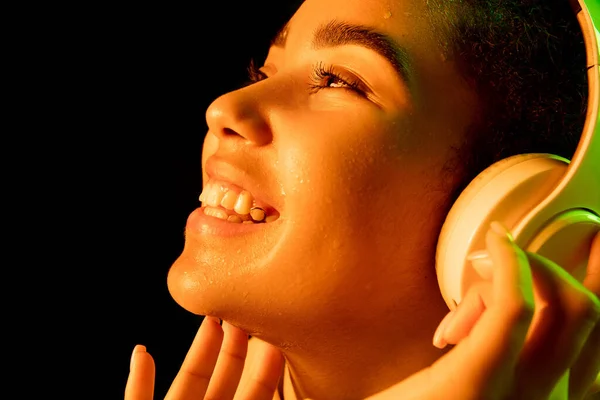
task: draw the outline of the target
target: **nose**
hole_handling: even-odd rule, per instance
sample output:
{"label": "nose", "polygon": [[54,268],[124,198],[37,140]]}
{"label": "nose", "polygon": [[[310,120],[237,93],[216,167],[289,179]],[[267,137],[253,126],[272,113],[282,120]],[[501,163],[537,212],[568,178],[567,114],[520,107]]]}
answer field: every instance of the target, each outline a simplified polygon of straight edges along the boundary
{"label": "nose", "polygon": [[271,129],[267,118],[268,112],[265,99],[260,95],[260,91],[255,90],[254,86],[260,86],[256,84],[223,95],[216,99],[208,108],[206,114],[207,124],[210,132],[217,136],[218,140],[225,140],[226,138],[241,137],[259,146],[269,144],[273,139]]}

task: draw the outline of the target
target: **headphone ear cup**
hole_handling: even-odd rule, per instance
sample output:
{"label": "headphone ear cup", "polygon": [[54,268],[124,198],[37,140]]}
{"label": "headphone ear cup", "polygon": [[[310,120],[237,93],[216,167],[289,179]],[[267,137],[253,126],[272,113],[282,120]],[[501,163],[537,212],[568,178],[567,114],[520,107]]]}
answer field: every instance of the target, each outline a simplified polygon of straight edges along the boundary
{"label": "headphone ear cup", "polygon": [[549,154],[520,154],[502,160],[490,166],[476,177],[460,195],[452,207],[442,227],[436,251],[436,269],[438,282],[443,298],[450,309],[454,309],[471,285],[481,279],[467,261],[467,256],[475,251],[485,249],[485,235],[492,221],[499,221],[509,229],[515,226],[527,213],[544,200],[565,174],[568,164],[568,160]]}

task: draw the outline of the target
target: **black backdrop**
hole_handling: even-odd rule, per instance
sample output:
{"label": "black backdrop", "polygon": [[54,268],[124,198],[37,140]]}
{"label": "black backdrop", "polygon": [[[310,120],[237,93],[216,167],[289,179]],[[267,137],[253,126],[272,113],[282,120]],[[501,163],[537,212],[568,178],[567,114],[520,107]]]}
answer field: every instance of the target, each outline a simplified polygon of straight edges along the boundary
{"label": "black backdrop", "polygon": [[102,375],[94,379],[88,395],[79,398],[99,398],[95,388],[110,391],[102,398],[122,398],[128,371],[130,353],[136,343],[144,344],[153,355],[157,366],[156,399],[163,398],[202,319],[180,308],[171,298],[166,287],[167,271],[183,247],[183,230],[187,216],[197,206],[201,183],[200,154],[206,127],[204,112],[213,99],[243,83],[247,79],[246,68],[252,56],[263,62],[269,40],[293,13],[295,5],[290,1],[253,1],[249,2],[198,2],[193,6],[178,6],[171,3],[107,10],[87,46],[91,46],[89,85],[93,110],[87,124],[92,140],[85,145],[94,149],[96,156],[86,161],[93,200],[85,215],[91,214],[99,233],[90,241],[83,240],[86,269],[92,269],[92,277],[108,277],[93,298],[98,305],[90,314],[102,335],[99,341],[88,346],[96,349],[111,348],[109,353],[98,356],[105,361]]}
{"label": "black backdrop", "polygon": [[[107,3],[80,5],[50,3],[22,4],[22,13],[6,13],[8,47],[3,64],[19,70],[4,74],[6,85],[15,85],[18,92],[5,95],[9,104],[4,113],[18,122],[3,133],[4,182],[11,190],[4,189],[3,200],[14,199],[17,204],[3,207],[4,227],[12,241],[4,241],[3,285],[5,297],[3,324],[3,358],[10,375],[3,376],[5,391],[20,390],[19,398],[122,399],[134,344],[145,344],[157,363],[156,399],[163,398],[183,359],[202,319],[180,308],[169,296],[166,284],[167,271],[182,249],[184,221],[197,204],[201,185],[200,150],[206,129],[204,111],[213,99],[246,81],[246,67],[253,56],[260,60],[266,53],[268,41],[289,17],[300,0],[198,1],[192,5]],[[10,218],[17,219],[18,230],[5,228]],[[30,396],[37,388],[43,395]],[[9,115],[17,107],[22,114]],[[22,141],[17,146],[8,139]]]}

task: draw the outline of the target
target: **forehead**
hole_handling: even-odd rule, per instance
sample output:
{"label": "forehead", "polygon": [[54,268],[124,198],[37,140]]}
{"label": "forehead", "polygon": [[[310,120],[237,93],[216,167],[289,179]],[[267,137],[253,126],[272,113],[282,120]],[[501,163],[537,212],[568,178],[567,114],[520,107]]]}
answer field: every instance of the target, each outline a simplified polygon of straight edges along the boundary
{"label": "forehead", "polygon": [[427,48],[431,51],[431,46],[435,46],[427,16],[425,0],[305,0],[293,17],[282,32],[291,41],[301,40],[306,41],[319,27],[332,21],[347,22],[372,28],[396,40],[401,46],[412,50],[417,53]]}

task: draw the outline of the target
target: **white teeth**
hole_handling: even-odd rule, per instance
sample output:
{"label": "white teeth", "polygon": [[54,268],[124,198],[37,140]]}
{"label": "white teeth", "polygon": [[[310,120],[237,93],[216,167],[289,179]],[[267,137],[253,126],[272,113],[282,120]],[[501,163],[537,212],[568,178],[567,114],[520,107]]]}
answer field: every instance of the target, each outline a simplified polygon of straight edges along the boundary
{"label": "white teeth", "polygon": [[[272,222],[280,218],[274,215],[268,216],[263,208],[254,205],[255,201],[251,193],[243,189],[240,194],[234,189],[229,189],[227,184],[216,182],[209,182],[204,188],[199,198],[205,208],[205,214],[209,215],[236,223]],[[238,214],[236,217],[230,215],[232,210]],[[207,212],[207,207],[211,209]]]}
{"label": "white teeth", "polygon": [[222,200],[221,201],[221,206],[229,210],[233,210],[238,198],[238,194],[231,190],[226,192]]}
{"label": "white teeth", "polygon": [[249,217],[252,219],[245,219],[249,216],[242,216],[233,214],[228,216],[228,212],[221,208],[217,208],[210,206],[206,206],[203,210],[204,214],[210,216],[218,218],[226,221],[231,223],[242,224],[252,224],[264,222],[272,222],[278,219],[279,217],[275,215],[270,216],[265,218],[264,211],[259,207],[253,207],[252,212]]}
{"label": "white teeth", "polygon": [[225,220],[229,219],[227,213],[223,210],[215,208],[211,208],[207,207],[205,208],[204,209],[204,214]]}
{"label": "white teeth", "polygon": [[271,215],[271,216],[266,217],[265,222],[267,223],[271,222],[276,221],[279,217],[275,215]]}
{"label": "white teeth", "polygon": [[250,192],[244,190],[239,194],[233,190],[229,190],[225,187],[217,183],[208,183],[199,197],[199,200],[205,205],[213,207],[221,206],[228,210],[232,210],[241,215],[245,215],[249,214],[254,201],[254,199]]}
{"label": "white teeth", "polygon": [[265,218],[266,214],[265,212],[262,208],[258,207],[253,207],[250,211],[250,215],[252,219],[253,220],[257,222],[263,221]]}
{"label": "white teeth", "polygon": [[252,206],[253,200],[252,196],[249,192],[244,190],[240,194],[238,197],[234,207],[234,211],[239,214],[244,215],[249,213]]}
{"label": "white teeth", "polygon": [[230,215],[227,219],[228,222],[238,223],[242,223],[242,218],[236,215]]}
{"label": "white teeth", "polygon": [[219,185],[213,184],[209,189],[206,201],[207,204],[213,207],[216,207],[220,205],[222,199],[225,194],[221,189]]}

